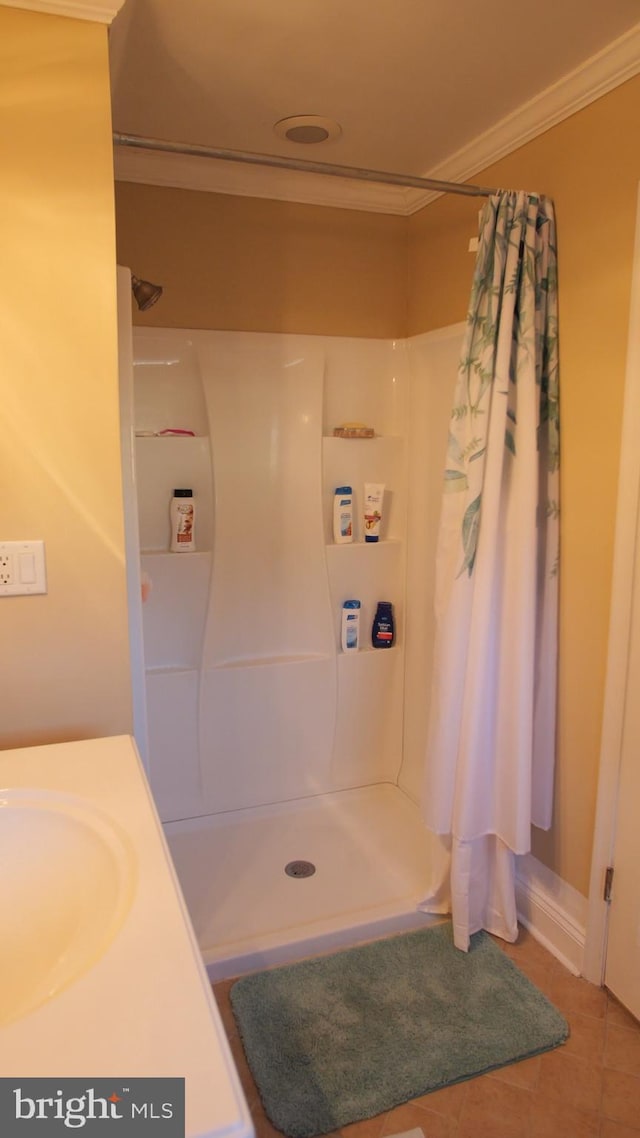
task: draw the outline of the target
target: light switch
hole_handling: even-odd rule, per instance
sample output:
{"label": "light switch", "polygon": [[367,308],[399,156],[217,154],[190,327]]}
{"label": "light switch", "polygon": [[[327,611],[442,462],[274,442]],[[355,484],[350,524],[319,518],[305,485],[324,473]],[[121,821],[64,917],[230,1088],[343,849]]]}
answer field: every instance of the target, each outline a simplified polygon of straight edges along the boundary
{"label": "light switch", "polygon": [[27,552],[18,553],[18,579],[23,584],[35,584],[37,578],[36,574],[35,557],[33,553]]}
{"label": "light switch", "polygon": [[47,592],[44,543],[41,539],[31,541],[20,541],[0,542],[0,596],[7,596],[41,594]]}

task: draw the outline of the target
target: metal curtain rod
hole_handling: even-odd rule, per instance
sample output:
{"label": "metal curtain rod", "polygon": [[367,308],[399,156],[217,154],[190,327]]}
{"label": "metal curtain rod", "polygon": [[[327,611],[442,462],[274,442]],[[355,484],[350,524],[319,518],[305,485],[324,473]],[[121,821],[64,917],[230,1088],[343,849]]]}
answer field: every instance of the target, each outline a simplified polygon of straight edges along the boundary
{"label": "metal curtain rod", "polygon": [[121,133],[113,133],[113,141],[115,145],[139,149],[237,162],[254,165],[267,166],[288,170],[312,173],[369,182],[386,184],[475,197],[486,197],[498,193],[496,189],[407,175],[284,157],[208,147],[196,144],[185,144]]}

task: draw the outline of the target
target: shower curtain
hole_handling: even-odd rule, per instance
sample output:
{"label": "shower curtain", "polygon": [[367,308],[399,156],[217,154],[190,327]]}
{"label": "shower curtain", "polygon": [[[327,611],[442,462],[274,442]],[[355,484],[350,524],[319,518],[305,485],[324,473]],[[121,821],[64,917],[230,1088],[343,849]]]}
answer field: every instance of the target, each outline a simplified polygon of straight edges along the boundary
{"label": "shower curtain", "polygon": [[478,253],[450,426],[436,569],[436,630],[431,708],[426,757],[423,811],[427,826],[441,837],[441,858],[421,910],[452,913],[455,945],[467,951],[470,935],[482,927],[510,941],[516,940],[515,856],[530,850],[530,826],[550,828],[555,740],[559,510],[558,359],[555,215],[550,200],[522,192],[500,192],[489,199],[481,215]]}

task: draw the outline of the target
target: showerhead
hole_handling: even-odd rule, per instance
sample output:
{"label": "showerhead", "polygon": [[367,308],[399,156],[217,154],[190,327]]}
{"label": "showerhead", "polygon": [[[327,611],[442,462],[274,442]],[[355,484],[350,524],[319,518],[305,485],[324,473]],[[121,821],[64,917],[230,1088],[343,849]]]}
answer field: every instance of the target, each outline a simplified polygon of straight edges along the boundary
{"label": "showerhead", "polygon": [[163,286],[155,285],[145,280],[141,280],[132,274],[132,290],[139,310],[144,311],[154,305],[158,299],[163,295]]}

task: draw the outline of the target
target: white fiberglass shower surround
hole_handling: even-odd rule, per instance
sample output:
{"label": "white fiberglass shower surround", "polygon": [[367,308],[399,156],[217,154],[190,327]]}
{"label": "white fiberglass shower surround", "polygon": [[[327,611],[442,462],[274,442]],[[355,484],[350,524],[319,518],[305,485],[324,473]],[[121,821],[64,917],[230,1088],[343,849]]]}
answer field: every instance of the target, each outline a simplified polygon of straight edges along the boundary
{"label": "white fiberglass shower surround", "polygon": [[[213,979],[435,919],[416,911],[428,888],[437,852],[418,810],[425,750],[431,661],[434,558],[449,413],[463,331],[462,325],[402,341],[233,332],[134,329],[132,424],[123,424],[139,524],[128,538],[132,621],[139,620],[137,563],[151,580],[151,596],[142,608],[143,650],[137,664],[147,723],[146,751],[150,782],[205,962]],[[169,502],[175,487],[193,488],[197,552],[169,553]],[[354,543],[334,545],[332,531],[333,490],[344,483],[354,487]],[[381,540],[365,544],[361,519],[364,482],[385,483]],[[361,651],[344,654],[340,648],[340,608],[349,597],[361,600]],[[393,602],[397,637],[391,650],[370,647],[370,626],[379,599]],[[345,421],[362,421],[376,430],[372,439],[337,439],[332,430]],[[284,869],[291,862],[312,862],[312,876],[292,877]],[[160,435],[170,429],[194,431],[193,437]]]}

